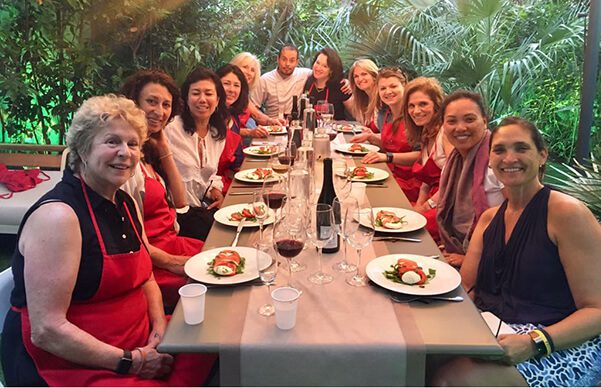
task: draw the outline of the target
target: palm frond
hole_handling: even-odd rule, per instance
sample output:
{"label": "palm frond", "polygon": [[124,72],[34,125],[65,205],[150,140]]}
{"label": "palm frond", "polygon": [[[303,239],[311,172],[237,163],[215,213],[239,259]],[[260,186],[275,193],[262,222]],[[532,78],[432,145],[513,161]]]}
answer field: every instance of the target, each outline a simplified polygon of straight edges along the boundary
{"label": "palm frond", "polygon": [[547,180],[549,184],[570,195],[571,195],[585,203],[597,218],[601,221],[601,163],[593,159],[589,161],[590,165],[584,165],[574,160],[575,166],[571,166],[564,163],[561,169],[551,165],[550,167],[554,170],[557,175],[549,176]]}

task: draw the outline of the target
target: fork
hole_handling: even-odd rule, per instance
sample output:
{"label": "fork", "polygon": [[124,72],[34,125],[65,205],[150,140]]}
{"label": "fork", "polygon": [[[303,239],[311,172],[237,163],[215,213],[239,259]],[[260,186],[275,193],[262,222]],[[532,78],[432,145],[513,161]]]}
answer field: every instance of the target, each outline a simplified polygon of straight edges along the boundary
{"label": "fork", "polygon": [[390,299],[397,303],[408,303],[418,301],[425,303],[429,303],[429,300],[437,300],[455,302],[461,302],[465,299],[461,296],[448,297],[440,296],[413,296],[408,298],[402,297],[395,295],[389,295]]}

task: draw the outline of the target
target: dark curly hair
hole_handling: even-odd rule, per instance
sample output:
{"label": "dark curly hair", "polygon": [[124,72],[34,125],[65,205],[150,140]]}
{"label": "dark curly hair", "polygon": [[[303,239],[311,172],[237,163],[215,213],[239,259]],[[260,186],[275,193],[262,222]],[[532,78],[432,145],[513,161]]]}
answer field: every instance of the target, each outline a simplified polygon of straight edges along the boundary
{"label": "dark curly hair", "polygon": [[237,116],[241,114],[248,107],[249,97],[249,87],[246,78],[238,66],[230,64],[226,64],[217,70],[217,75],[222,78],[231,73],[232,73],[237,77],[240,82],[241,89],[240,90],[240,94],[238,98],[229,108],[229,113],[233,116]]}
{"label": "dark curly hair", "polygon": [[139,99],[141,91],[147,84],[152,83],[160,84],[168,90],[172,97],[172,110],[169,119],[170,120],[181,112],[183,103],[180,95],[180,91],[172,77],[170,75],[159,69],[144,69],[138,71],[126,79],[126,80],[121,89],[120,93],[126,97],[134,101],[139,105]]}
{"label": "dark curly hair", "polygon": [[218,98],[218,105],[209,120],[211,135],[215,140],[221,140],[225,139],[227,129],[226,122],[228,115],[227,109],[225,103],[226,96],[220,79],[215,72],[210,69],[203,67],[198,67],[188,75],[181,88],[181,95],[185,102],[183,108],[181,115],[184,129],[187,133],[192,134],[196,132],[196,125],[187,102],[191,84],[204,80],[212,81],[215,86]]}

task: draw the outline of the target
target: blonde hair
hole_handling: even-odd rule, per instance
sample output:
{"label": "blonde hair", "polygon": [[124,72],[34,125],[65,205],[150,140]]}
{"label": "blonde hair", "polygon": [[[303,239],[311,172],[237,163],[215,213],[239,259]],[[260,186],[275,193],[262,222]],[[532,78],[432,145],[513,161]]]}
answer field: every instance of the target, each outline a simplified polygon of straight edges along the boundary
{"label": "blonde hair", "polygon": [[[404,72],[397,68],[388,67],[380,70],[376,79],[376,90],[378,90],[378,84],[382,79],[393,78],[393,77],[399,79],[404,88],[407,83],[407,78]],[[385,104],[381,100],[379,92],[375,92],[375,98],[372,99],[369,106],[368,111],[373,112],[377,112],[383,109]],[[399,124],[403,117],[402,113],[401,116],[394,119],[392,125],[393,131],[395,134]]]}
{"label": "blonde hair", "polygon": [[235,65],[242,69],[243,64],[250,61],[255,70],[255,76],[253,80],[249,84],[249,89],[253,89],[257,84],[261,75],[261,66],[260,62],[256,56],[248,52],[241,52],[233,57],[230,62],[230,64]]}
{"label": "blonde hair", "polygon": [[[436,138],[442,123],[441,111],[441,107],[444,93],[442,88],[438,81],[434,78],[424,77],[419,77],[406,84],[403,98],[402,109],[405,122],[405,129],[408,141],[410,145],[414,145],[418,143],[425,145],[430,141]],[[417,126],[408,113],[409,96],[418,91],[427,95],[433,103],[434,107],[434,115],[429,123],[422,127]]]}
{"label": "blonde hair", "polygon": [[67,145],[70,149],[69,156],[69,166],[73,171],[78,172],[82,162],[82,157],[89,154],[95,136],[98,134],[99,130],[105,127],[114,120],[122,120],[128,123],[137,133],[141,143],[146,139],[147,131],[147,123],[144,111],[140,109],[136,106],[135,102],[125,97],[112,94],[108,94],[103,96],[98,96],[87,99],[75,113],[70,127],[66,136]]}
{"label": "blonde hair", "polygon": [[[373,109],[370,110],[370,102],[374,99],[377,94],[376,80],[378,73],[378,67],[372,60],[363,58],[356,60],[350,68],[348,77],[353,96],[353,104],[351,110],[351,112],[356,120],[365,125],[369,124],[373,116]],[[374,86],[371,95],[357,87],[354,80],[354,72],[357,67],[359,67],[367,71],[374,79]]]}

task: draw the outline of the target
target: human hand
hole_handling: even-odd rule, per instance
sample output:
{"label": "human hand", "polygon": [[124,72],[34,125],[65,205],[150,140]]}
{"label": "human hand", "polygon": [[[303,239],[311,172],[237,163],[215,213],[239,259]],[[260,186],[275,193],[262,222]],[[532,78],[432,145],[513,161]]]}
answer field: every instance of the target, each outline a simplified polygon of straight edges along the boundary
{"label": "human hand", "polygon": [[188,256],[171,255],[171,261],[172,262],[167,265],[167,270],[168,270],[173,273],[181,276],[185,275],[184,267],[186,262],[189,258]]}
{"label": "human hand", "polygon": [[267,125],[286,125],[287,123],[285,119],[283,118],[269,118],[267,121]]}
{"label": "human hand", "polygon": [[386,154],[371,151],[362,158],[362,163],[370,164],[372,163],[385,162],[387,158],[386,159]]}
{"label": "human hand", "polygon": [[164,353],[160,353],[150,346],[146,346],[142,348],[137,348],[137,351],[132,352],[133,359],[131,371],[135,371],[135,374],[144,379],[152,379],[164,376],[170,373],[171,371],[174,359],[171,355]]}
{"label": "human hand", "polygon": [[220,189],[213,188],[211,191],[211,195],[214,202],[210,204],[207,208],[207,209],[220,208],[224,200],[224,198],[223,194]]}
{"label": "human hand", "polygon": [[163,129],[159,131],[152,133],[149,137],[147,141],[151,144],[152,148],[156,149],[159,155],[165,155],[169,153],[170,149],[168,141]]}
{"label": "human hand", "polygon": [[260,126],[257,127],[251,131],[251,137],[256,138],[264,138],[268,136],[270,134],[269,133],[264,127]]}
{"label": "human hand", "polygon": [[353,136],[350,140],[351,143],[362,143],[369,142],[370,136],[371,138],[372,132],[369,130]]}
{"label": "human hand", "polygon": [[415,211],[420,213],[423,214],[431,209],[429,205],[425,200],[424,202],[420,203],[415,203],[413,206],[413,207]]}
{"label": "human hand", "polygon": [[505,354],[501,361],[509,365],[515,365],[533,357],[537,354],[535,347],[529,335],[525,334],[503,334],[498,337],[499,343],[504,350]]}
{"label": "human hand", "polygon": [[345,94],[350,95],[352,94],[352,90],[350,86],[350,81],[347,79],[342,79],[340,83],[341,83],[341,88],[340,90]]}
{"label": "human hand", "polygon": [[443,254],[446,259],[448,264],[452,265],[453,267],[460,268],[462,264],[465,257],[465,255],[463,255],[455,253],[451,253],[443,252]]}

